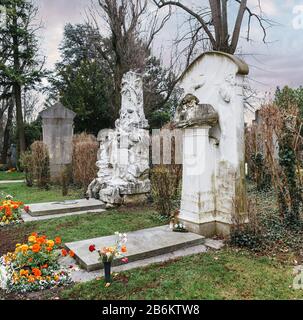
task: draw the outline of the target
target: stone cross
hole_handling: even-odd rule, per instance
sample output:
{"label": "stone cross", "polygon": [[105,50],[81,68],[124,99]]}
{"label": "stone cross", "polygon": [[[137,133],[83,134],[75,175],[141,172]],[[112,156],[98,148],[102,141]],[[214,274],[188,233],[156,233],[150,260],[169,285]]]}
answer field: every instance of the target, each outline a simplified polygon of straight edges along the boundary
{"label": "stone cross", "polygon": [[175,119],[176,126],[183,129],[183,178],[181,208],[179,217],[189,230],[206,236],[219,235],[228,235],[234,218],[239,216],[244,222],[246,217],[245,163],[244,156],[244,107],[243,84],[244,78],[249,72],[248,67],[244,62],[234,56],[219,52],[209,52],[203,54],[192,63],[181,78],[180,85],[184,92],[184,97],[176,112]]}

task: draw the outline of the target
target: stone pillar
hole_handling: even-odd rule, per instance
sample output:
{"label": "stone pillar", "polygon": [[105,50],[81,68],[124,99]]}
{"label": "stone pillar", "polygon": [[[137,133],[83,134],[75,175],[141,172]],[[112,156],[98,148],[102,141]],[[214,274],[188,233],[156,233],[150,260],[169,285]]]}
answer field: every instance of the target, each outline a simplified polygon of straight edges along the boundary
{"label": "stone pillar", "polygon": [[[186,162],[186,156],[184,154],[182,203],[180,213],[180,219],[190,230],[206,236],[219,235],[228,235],[235,216],[240,217],[242,221],[246,221],[246,204],[244,146],[244,107],[243,84],[245,75],[248,74],[248,66],[242,61],[234,56],[219,52],[210,52],[203,54],[194,61],[183,75],[180,82],[185,97],[177,110],[175,120],[178,127],[190,128],[194,125],[205,131],[199,131],[201,136],[197,138],[206,153],[203,160],[199,154],[195,158],[197,162],[195,169],[200,169],[196,176],[190,177],[187,172],[190,168]],[[184,144],[187,144],[189,134],[185,133]],[[199,164],[203,164],[205,160],[205,167],[202,173]],[[207,148],[207,137],[205,125],[208,125],[208,146]],[[207,112],[205,105],[212,106]]]}
{"label": "stone pillar", "polygon": [[215,204],[212,185],[207,182],[212,180],[212,175],[214,164],[214,159],[210,159],[211,146],[209,139],[209,134],[210,126],[205,125],[205,126],[184,129],[183,136],[183,172],[181,209],[179,219],[186,221],[190,221],[193,223],[191,230],[197,233],[200,233],[199,225],[205,221],[207,222],[206,218],[212,219],[215,211]]}
{"label": "stone pillar", "polygon": [[56,180],[60,177],[61,171],[64,167],[72,162],[72,154],[73,124],[73,120],[76,114],[72,111],[66,108],[60,103],[56,103],[55,105],[41,112],[43,132],[43,141],[47,146],[49,151],[50,159],[50,172],[52,180]]}

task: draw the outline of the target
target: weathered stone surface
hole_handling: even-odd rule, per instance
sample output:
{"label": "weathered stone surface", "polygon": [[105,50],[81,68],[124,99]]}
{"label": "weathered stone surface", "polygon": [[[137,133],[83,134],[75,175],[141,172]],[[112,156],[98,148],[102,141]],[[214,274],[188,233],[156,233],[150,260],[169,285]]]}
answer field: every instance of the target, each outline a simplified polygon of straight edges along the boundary
{"label": "weathered stone surface", "polygon": [[199,99],[195,96],[191,94],[187,94],[178,107],[176,111],[174,122],[175,122],[176,127],[181,128],[197,127],[206,125],[211,127],[215,126],[218,122],[219,117],[218,114],[212,106],[208,104],[199,104]]}
{"label": "weathered stone surface", "polygon": [[50,159],[50,169],[51,177],[54,181],[59,177],[60,173],[64,166],[70,164],[72,160],[72,149],[73,127],[73,120],[76,115],[74,112],[66,108],[60,103],[56,103],[55,105],[41,112],[40,115],[42,117],[43,135],[43,141],[47,146],[49,151]]}
{"label": "weathered stone surface", "polygon": [[100,143],[97,165],[99,169],[97,178],[88,186],[88,195],[101,200],[106,203],[118,205],[123,204],[126,200],[126,196],[145,194],[150,191],[150,182],[148,177],[149,167],[149,132],[145,129],[149,127],[144,115],[143,104],[143,84],[141,76],[133,72],[129,72],[123,76],[122,87],[122,104],[120,113],[120,117],[116,122],[116,130],[109,129],[101,130],[98,135],[98,140]]}
{"label": "weathered stone surface", "polygon": [[248,72],[248,67],[244,62],[231,55],[219,52],[209,52],[200,56],[194,61],[183,75],[180,82],[180,86],[184,91],[184,98],[176,113],[175,120],[177,126],[183,128],[183,174],[182,197],[180,215],[180,220],[185,223],[190,230],[208,236],[215,234],[228,235],[234,215],[241,215],[245,221],[246,205],[244,153],[244,104],[243,87],[244,77]]}
{"label": "weathered stone surface", "polygon": [[[160,227],[150,228],[128,233],[127,238],[128,236],[127,249],[128,249],[127,256],[130,262],[136,261],[153,257],[193,246],[204,244],[204,237],[191,233],[182,233],[172,232],[169,228],[169,226],[162,226]],[[93,271],[103,268],[102,264],[99,260],[99,254],[96,252],[91,253],[88,249],[90,245],[95,244],[97,249],[101,249],[106,246],[112,246],[115,242],[115,236],[109,236],[70,243],[65,244],[67,248],[75,252],[75,258],[82,267],[88,271]],[[118,265],[121,264],[121,260],[116,260],[114,265]]]}
{"label": "weathered stone surface", "polygon": [[44,216],[51,215],[55,215],[74,212],[89,210],[97,210],[104,209],[104,203],[98,200],[92,199],[88,200],[84,199],[74,200],[58,202],[38,203],[29,205],[30,209],[30,215],[34,217]]}

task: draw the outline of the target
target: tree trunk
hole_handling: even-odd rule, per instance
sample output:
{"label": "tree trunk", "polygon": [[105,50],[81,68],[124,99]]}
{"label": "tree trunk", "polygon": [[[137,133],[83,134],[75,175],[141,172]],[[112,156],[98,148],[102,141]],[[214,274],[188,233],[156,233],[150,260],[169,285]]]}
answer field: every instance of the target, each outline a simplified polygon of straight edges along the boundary
{"label": "tree trunk", "polygon": [[18,141],[19,146],[18,150],[20,155],[26,150],[25,135],[23,117],[22,107],[21,92],[21,87],[19,84],[15,84],[14,87],[14,93],[16,109],[16,121],[17,125]]}
{"label": "tree trunk", "polygon": [[[15,99],[16,113],[17,131],[18,135],[19,155],[23,153],[26,149],[25,139],[25,135],[23,119],[22,104],[21,89],[21,85],[17,79],[13,86],[13,94]],[[17,32],[18,28],[18,23],[16,14],[13,18],[13,23],[15,30],[13,37],[13,48],[14,66],[14,70],[17,76],[19,76],[21,72],[20,60],[19,53],[19,41]]]}
{"label": "tree trunk", "polygon": [[5,127],[3,143],[3,147],[1,155],[1,163],[6,164],[7,162],[7,155],[10,145],[10,139],[12,126],[13,118],[13,114],[14,106],[13,99],[10,99],[9,104],[7,119],[6,127]]}

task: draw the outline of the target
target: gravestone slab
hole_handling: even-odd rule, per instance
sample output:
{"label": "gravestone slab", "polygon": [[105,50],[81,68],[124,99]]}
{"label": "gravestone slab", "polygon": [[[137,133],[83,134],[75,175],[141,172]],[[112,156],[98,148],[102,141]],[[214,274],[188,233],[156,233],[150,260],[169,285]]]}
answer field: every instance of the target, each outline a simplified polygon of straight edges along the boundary
{"label": "gravestone slab", "polygon": [[[130,262],[141,260],[161,255],[182,249],[202,244],[204,243],[204,237],[193,233],[180,233],[171,231],[167,225],[158,227],[131,232],[127,234],[128,242],[126,243],[128,251],[126,255]],[[75,252],[75,258],[80,265],[82,267],[88,271],[93,271],[103,268],[102,264],[99,260],[99,255],[96,251],[92,253],[89,250],[89,246],[94,244],[98,250],[104,248],[102,247],[113,246],[115,243],[116,236],[107,236],[105,237],[95,238],[66,244],[66,248]],[[116,266],[121,264],[120,259],[113,262]]]}
{"label": "gravestone slab", "polygon": [[39,203],[35,204],[29,204],[30,210],[30,215],[34,217],[44,216],[49,215],[55,215],[74,212],[85,211],[97,210],[104,209],[104,205],[101,201],[94,199],[87,200],[85,199],[81,199],[79,200],[73,200],[58,202]]}

